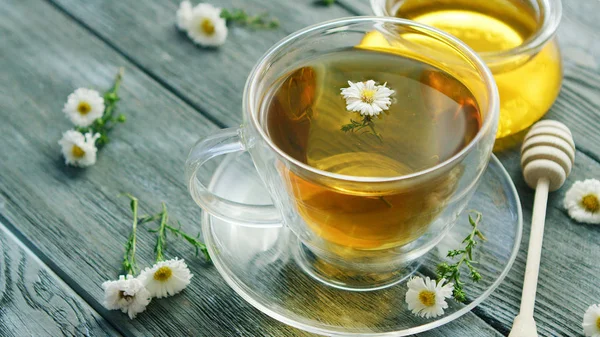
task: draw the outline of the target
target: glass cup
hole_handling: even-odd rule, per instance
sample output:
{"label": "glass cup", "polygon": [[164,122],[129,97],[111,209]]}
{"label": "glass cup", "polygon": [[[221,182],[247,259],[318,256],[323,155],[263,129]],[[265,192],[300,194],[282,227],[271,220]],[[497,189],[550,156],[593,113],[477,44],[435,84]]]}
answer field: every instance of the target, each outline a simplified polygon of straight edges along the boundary
{"label": "glass cup", "polygon": [[[497,89],[490,71],[476,53],[456,38],[437,29],[403,19],[379,17],[356,17],[336,20],[309,27],[287,37],[270,49],[259,61],[247,80],[243,97],[244,124],[240,127],[217,131],[195,144],[186,163],[186,176],[189,190],[196,203],[212,216],[240,226],[267,227],[285,226],[297,237],[300,244],[294,247],[296,262],[308,273],[321,282],[340,288],[354,290],[379,289],[399,282],[410,273],[415,260],[433,248],[451,228],[476,188],[490,158],[498,122],[499,104]],[[462,102],[477,105],[480,111],[481,127],[473,140],[452,157],[437,165],[408,175],[391,177],[349,176],[319,170],[295,159],[276,146],[270,138],[266,126],[265,94],[303,61],[343,49],[354,48],[368,32],[377,31],[395,47],[394,56],[412,58],[443,70],[452,77],[432,78],[430,85],[439,85],[442,92],[445,81],[461,81],[477,102]],[[248,152],[273,201],[273,205],[248,205],[225,199],[212,193],[204,183],[207,177],[200,168],[217,156],[244,151]],[[436,101],[424,101],[434,109]]]}
{"label": "glass cup", "polygon": [[500,116],[496,148],[498,150],[520,143],[525,131],[548,111],[558,96],[562,81],[562,62],[557,41],[554,37],[561,18],[562,9],[561,0],[371,0],[372,9],[375,15],[405,18],[429,25],[453,34],[475,50],[486,63],[494,75],[500,95]]}

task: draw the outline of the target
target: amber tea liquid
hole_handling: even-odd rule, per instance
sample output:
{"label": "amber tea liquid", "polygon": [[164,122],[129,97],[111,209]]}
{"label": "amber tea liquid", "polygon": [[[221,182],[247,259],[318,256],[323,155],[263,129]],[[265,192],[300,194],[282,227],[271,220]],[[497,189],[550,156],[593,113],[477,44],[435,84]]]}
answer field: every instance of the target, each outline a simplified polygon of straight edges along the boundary
{"label": "amber tea liquid", "polygon": [[[463,41],[478,53],[506,51],[520,46],[535,34],[539,27],[535,12],[521,2],[510,0],[405,0],[396,8],[396,16],[409,19],[435,27],[450,33]],[[497,138],[507,137],[526,129],[545,114],[549,110],[559,93],[562,80],[562,70],[560,54],[557,43],[553,40],[545,45],[537,55],[516,65],[512,64],[492,70],[500,93],[500,116]]]}
{"label": "amber tea liquid", "polygon": [[[471,92],[458,80],[437,68],[419,61],[393,54],[352,48],[331,53],[307,62],[281,78],[263,100],[267,133],[276,146],[294,158],[317,169],[343,175],[361,177],[395,177],[409,174],[432,167],[451,157],[467,145],[475,136],[481,125],[479,109]],[[443,174],[413,186],[406,186],[397,188],[357,185],[356,188],[338,185],[334,182],[314,181],[300,176],[284,167],[280,169],[301,216],[316,234],[331,243],[357,249],[382,249],[406,244],[421,236],[443,208],[456,187],[462,168],[458,165]],[[348,112],[339,90],[348,86],[348,81],[358,82],[370,80],[385,84],[395,92],[391,108],[373,121],[380,138],[368,132],[343,132],[340,127],[351,119],[360,120],[361,114]],[[443,84],[434,87],[431,83]]]}

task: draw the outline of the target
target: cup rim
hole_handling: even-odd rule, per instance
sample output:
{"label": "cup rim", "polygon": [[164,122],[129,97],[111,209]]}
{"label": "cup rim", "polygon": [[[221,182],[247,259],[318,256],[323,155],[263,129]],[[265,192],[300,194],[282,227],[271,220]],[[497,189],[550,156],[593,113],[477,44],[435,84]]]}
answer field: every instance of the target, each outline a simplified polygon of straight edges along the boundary
{"label": "cup rim", "polygon": [[[500,51],[486,52],[482,52],[478,53],[483,59],[493,63],[496,60],[515,56],[537,52],[543,46],[555,35],[562,17],[562,0],[533,0],[538,3],[543,20],[541,25],[531,37],[526,40],[520,45],[510,49]],[[386,0],[370,0],[371,8],[375,16],[394,17],[387,10],[385,4]]]}
{"label": "cup rim", "polygon": [[[459,39],[439,29],[406,19],[378,16],[360,16],[335,19],[310,26],[291,34],[277,43],[266,52],[252,70],[246,82],[243,94],[243,111],[249,113],[250,121],[252,125],[271,149],[286,160],[303,169],[318,175],[334,179],[351,182],[366,183],[380,183],[404,181],[426,175],[452,165],[460,160],[476,146],[487,132],[493,132],[497,123],[499,114],[499,95],[496,83],[490,70],[476,52]],[[321,170],[304,163],[292,157],[280,149],[268,136],[258,120],[259,113],[254,113],[257,108],[254,103],[258,82],[258,75],[263,68],[268,67],[274,54],[284,49],[292,42],[314,31],[343,27],[349,25],[363,22],[378,23],[388,23],[417,28],[428,35],[439,38],[443,41],[450,44],[470,60],[482,76],[489,99],[486,109],[488,113],[476,135],[471,141],[453,156],[434,166],[410,174],[390,177],[370,177],[345,175]]]}

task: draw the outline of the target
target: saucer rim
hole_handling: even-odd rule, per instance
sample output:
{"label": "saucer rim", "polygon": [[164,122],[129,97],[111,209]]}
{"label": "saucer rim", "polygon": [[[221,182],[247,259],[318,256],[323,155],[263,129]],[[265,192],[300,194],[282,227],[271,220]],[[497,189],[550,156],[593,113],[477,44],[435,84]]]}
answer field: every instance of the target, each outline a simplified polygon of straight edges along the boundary
{"label": "saucer rim", "polygon": [[[522,207],[519,196],[513,181],[508,172],[496,156],[492,154],[485,170],[487,171],[491,165],[497,165],[502,176],[509,184],[508,191],[512,193],[515,201],[517,214],[517,231],[513,247],[507,263],[502,272],[492,284],[478,297],[462,308],[450,314],[419,326],[402,330],[374,333],[341,331],[330,326],[328,330],[324,324],[320,327],[307,324],[272,310],[250,295],[243,288],[244,282],[235,282],[235,273],[227,272],[229,270],[221,260],[215,249],[211,231],[212,223],[210,214],[203,211],[201,227],[206,246],[212,259],[214,265],[221,276],[232,289],[248,303],[263,313],[280,322],[307,332],[327,336],[354,336],[377,337],[393,337],[408,336],[427,331],[437,328],[453,321],[468,313],[491,295],[503,281],[513,266],[520,248],[523,232],[523,222]],[[228,156],[217,168],[213,177],[218,176],[218,174],[234,156]],[[209,190],[213,189],[216,179],[212,179],[209,185]],[[272,228],[273,230],[281,230],[281,226]]]}

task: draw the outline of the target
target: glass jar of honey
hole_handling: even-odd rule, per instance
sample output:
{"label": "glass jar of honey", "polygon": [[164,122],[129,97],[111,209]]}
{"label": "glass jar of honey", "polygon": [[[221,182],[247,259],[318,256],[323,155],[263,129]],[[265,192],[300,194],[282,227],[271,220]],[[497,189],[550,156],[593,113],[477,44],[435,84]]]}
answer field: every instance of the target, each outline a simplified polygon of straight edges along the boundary
{"label": "glass jar of honey", "polygon": [[[500,94],[500,119],[497,134],[496,149],[506,147],[520,139],[519,135],[547,112],[559,94],[562,80],[562,64],[558,43],[554,37],[561,18],[562,8],[560,0],[371,0],[372,9],[377,16],[393,16],[408,19],[438,28],[452,34],[463,41],[478,53],[492,71]],[[364,41],[372,46],[375,41]]]}

